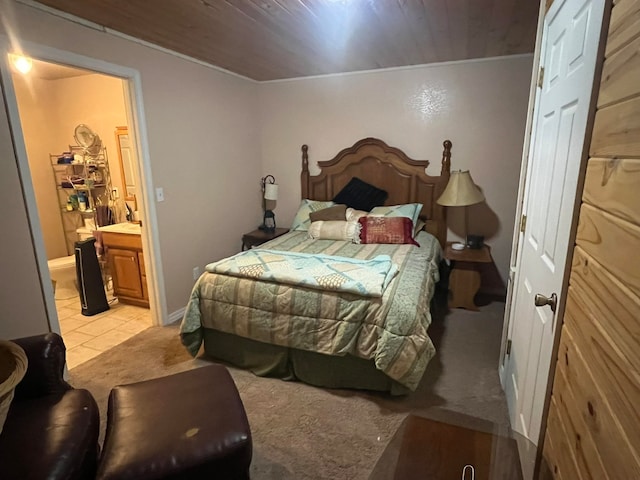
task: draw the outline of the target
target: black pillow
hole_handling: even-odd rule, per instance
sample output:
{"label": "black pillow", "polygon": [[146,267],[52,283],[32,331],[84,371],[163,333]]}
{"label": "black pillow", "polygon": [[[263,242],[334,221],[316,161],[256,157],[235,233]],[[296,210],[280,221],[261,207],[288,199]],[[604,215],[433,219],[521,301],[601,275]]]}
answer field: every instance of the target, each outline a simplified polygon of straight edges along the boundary
{"label": "black pillow", "polygon": [[345,204],[349,207],[358,210],[368,211],[377,206],[382,206],[388,197],[388,193],[384,190],[378,188],[354,176],[349,182],[333,199],[334,203]]}

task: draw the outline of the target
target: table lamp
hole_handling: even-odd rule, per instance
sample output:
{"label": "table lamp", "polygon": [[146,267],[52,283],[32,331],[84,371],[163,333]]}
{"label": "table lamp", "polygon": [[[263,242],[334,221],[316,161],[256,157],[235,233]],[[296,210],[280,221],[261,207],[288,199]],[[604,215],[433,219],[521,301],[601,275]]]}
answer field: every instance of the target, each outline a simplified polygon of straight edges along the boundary
{"label": "table lamp", "polygon": [[[459,170],[451,172],[449,181],[443,193],[437,200],[438,204],[449,207],[465,207],[479,203],[485,200],[484,195],[474,183],[469,172]],[[468,227],[467,208],[464,208],[464,234],[465,242],[464,244],[457,242],[452,244],[452,248],[456,250],[460,250],[464,249],[467,242],[467,233]]]}
{"label": "table lamp", "polygon": [[272,209],[267,209],[267,200],[273,201],[277,200],[278,192],[278,185],[275,183],[275,179],[272,175],[268,175],[263,177],[261,181],[263,194],[263,211],[264,209],[263,224],[258,228],[268,233],[274,233],[276,228],[275,215]]}

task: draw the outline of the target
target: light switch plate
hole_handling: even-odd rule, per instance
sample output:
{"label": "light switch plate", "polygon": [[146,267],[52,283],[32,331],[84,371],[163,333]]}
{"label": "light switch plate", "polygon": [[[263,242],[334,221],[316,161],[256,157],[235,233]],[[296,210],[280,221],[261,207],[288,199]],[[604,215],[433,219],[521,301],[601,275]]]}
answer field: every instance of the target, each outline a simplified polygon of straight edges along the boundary
{"label": "light switch plate", "polygon": [[162,202],[165,200],[164,196],[164,192],[162,187],[157,187],[156,190],[156,196],[157,202]]}

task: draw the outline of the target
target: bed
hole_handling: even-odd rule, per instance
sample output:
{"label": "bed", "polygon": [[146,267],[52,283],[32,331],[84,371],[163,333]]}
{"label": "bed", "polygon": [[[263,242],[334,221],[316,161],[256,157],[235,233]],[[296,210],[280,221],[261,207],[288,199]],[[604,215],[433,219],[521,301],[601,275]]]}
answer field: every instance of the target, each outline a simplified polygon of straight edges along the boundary
{"label": "bed", "polygon": [[[319,175],[310,175],[308,146],[302,145],[301,207],[307,203],[329,202],[355,178],[386,191],[385,206],[420,204],[411,223],[413,228],[420,221],[421,230],[414,232],[417,245],[364,243],[312,237],[307,228],[294,230],[253,250],[210,264],[194,286],[181,326],[181,340],[194,357],[203,343],[205,355],[251,371],[258,375],[300,380],[313,385],[330,388],[353,388],[405,394],[415,390],[435,350],[426,332],[431,321],[429,306],[439,274],[438,269],[446,236],[445,209],[435,202],[447,186],[450,170],[451,142],[445,140],[440,176],[426,175],[427,160],[417,161],[379,139],[365,138],[342,150],[332,160],[318,162]],[[307,281],[275,280],[264,273],[272,259],[278,266],[299,256],[306,262],[318,262],[316,266],[358,277],[361,268],[391,268],[379,276],[382,285],[368,286],[366,295],[358,291],[314,285]],[[239,275],[233,269],[250,271],[251,275]],[[260,266],[260,274],[255,274],[255,265]]]}

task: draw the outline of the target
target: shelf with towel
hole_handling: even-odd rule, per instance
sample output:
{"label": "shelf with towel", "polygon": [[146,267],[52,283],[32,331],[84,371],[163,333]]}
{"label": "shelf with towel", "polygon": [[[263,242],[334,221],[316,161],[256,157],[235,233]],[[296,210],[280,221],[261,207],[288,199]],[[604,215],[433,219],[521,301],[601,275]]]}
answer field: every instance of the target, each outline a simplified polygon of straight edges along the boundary
{"label": "shelf with towel", "polygon": [[85,155],[81,147],[70,146],[70,151],[62,154],[50,154],[50,161],[56,188],[67,253],[71,255],[74,251],[74,244],[78,239],[77,230],[92,225],[94,230],[96,225],[104,225],[113,222],[109,208],[112,192],[111,178],[106,147],[102,147],[97,155]]}

